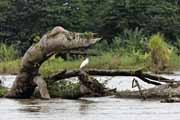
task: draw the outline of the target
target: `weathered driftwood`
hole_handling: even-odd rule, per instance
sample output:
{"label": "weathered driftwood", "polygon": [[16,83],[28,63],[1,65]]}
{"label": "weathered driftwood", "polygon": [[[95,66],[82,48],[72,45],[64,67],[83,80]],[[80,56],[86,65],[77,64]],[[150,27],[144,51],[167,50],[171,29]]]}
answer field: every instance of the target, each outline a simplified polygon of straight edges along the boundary
{"label": "weathered driftwood", "polygon": [[116,91],[114,90],[105,88],[105,86],[104,85],[99,83],[98,80],[97,80],[84,71],[80,70],[76,70],[68,71],[65,70],[55,75],[50,76],[52,77],[45,78],[52,81],[53,80],[54,82],[60,80],[67,78],[76,77],[78,77],[80,84],[80,90],[83,96],[103,96],[108,95]]}
{"label": "weathered driftwood", "polygon": [[[87,97],[94,96],[98,96],[98,97],[102,96],[106,96],[111,94],[114,93],[115,89],[114,91],[106,88],[105,87],[104,85],[99,83],[96,79],[90,76],[85,72],[83,71],[79,71],[78,77],[79,79],[79,83],[73,83],[70,85],[69,86],[69,82],[65,81],[53,82],[55,81],[48,81],[49,85],[48,83],[49,92],[52,98],[55,97],[57,97],[69,99],[76,99],[80,97],[89,96]],[[44,81],[41,76],[37,76],[39,77],[35,77],[34,82],[38,84],[41,88],[40,90],[35,89],[35,97],[46,99],[49,99],[47,87],[45,82]],[[75,86],[70,86],[73,85]],[[45,85],[43,84],[45,83]],[[38,80],[38,83],[37,82]]]}
{"label": "weathered driftwood", "polygon": [[[177,83],[179,82],[171,79],[170,79],[160,76],[142,72],[142,70],[131,71],[123,70],[108,70],[92,69],[87,69],[89,70],[84,70],[87,74],[91,75],[100,76],[132,76],[137,77],[144,81],[145,82],[150,83],[148,84],[161,85],[162,82],[167,83]],[[74,70],[63,70],[56,73],[48,77],[47,79],[56,81],[62,79],[73,77],[75,77],[79,76],[80,72],[80,70],[76,69]]]}
{"label": "weathered driftwood", "polygon": [[30,47],[25,54],[22,59],[21,66],[20,70],[15,80],[11,89],[6,95],[6,97],[11,98],[29,98],[33,94],[34,90],[37,85],[33,81],[34,77],[38,76],[39,74],[38,72],[40,67],[42,63],[52,55],[55,54],[60,51],[72,49],[86,48],[100,40],[100,38],[93,38],[93,36],[87,37],[80,33],[68,32],[70,31],[65,30],[61,27],[55,27],[55,28],[43,36],[38,43]]}
{"label": "weathered driftwood", "polygon": [[137,79],[136,81],[135,77],[132,82],[132,88],[138,87],[138,88],[140,94],[143,99],[146,99],[143,92],[141,87],[138,81]]}
{"label": "weathered driftwood", "polygon": [[[87,69],[89,70],[84,70],[83,74],[84,73],[91,75],[100,76],[132,76],[137,77],[144,81],[145,82],[150,83],[148,84],[158,85],[158,86],[148,89],[143,90],[142,91],[140,87],[140,91],[122,91],[118,92],[114,91],[113,94],[116,94],[116,97],[125,98],[139,98],[146,99],[150,98],[157,99],[165,99],[161,102],[179,102],[180,100],[180,82],[160,76],[148,73],[145,73],[140,70],[134,71],[115,70],[103,70],[91,69]],[[64,71],[60,71],[46,78],[47,79],[51,80],[56,81],[67,78],[80,76],[81,72],[80,70],[62,70]],[[104,88],[103,92],[105,92],[104,94],[107,94]],[[87,78],[85,78],[81,81],[86,80],[87,80]],[[98,93],[98,91],[97,91],[94,93]],[[88,85],[84,84],[87,86],[90,86]],[[109,92],[108,90],[107,95]],[[165,84],[162,84],[163,83]]]}
{"label": "weathered driftwood", "polygon": [[50,96],[48,91],[46,81],[41,77],[43,76],[38,76],[34,77],[33,81],[38,87],[38,89],[42,99],[50,99]]}
{"label": "weathered driftwood", "polygon": [[[90,76],[85,72],[83,71],[79,71],[78,78],[80,80],[80,84],[87,88],[87,92],[83,94],[90,96],[104,96],[106,94],[105,89],[107,89],[94,78]],[[80,91],[83,92],[83,90]]]}
{"label": "weathered driftwood", "polygon": [[[153,98],[154,99],[163,99],[161,98],[168,100],[172,99],[170,98],[178,97],[179,99],[180,95],[180,84],[178,83],[175,83],[171,84],[165,84],[151,88],[143,90],[142,89],[144,100],[144,98],[147,99]],[[140,95],[139,91],[134,91],[124,90],[126,91],[121,91],[117,92],[116,96],[120,98],[142,98],[141,93]]]}
{"label": "weathered driftwood", "polygon": [[180,97],[169,97],[171,98],[166,98],[160,101],[163,103],[169,103],[180,102]]}

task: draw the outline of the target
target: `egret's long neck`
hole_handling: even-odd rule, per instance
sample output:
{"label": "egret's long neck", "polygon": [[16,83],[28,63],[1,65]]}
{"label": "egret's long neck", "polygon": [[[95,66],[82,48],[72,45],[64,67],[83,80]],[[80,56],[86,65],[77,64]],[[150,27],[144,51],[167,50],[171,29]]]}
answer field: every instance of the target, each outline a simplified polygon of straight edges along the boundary
{"label": "egret's long neck", "polygon": [[85,60],[89,61],[89,58],[87,56]]}

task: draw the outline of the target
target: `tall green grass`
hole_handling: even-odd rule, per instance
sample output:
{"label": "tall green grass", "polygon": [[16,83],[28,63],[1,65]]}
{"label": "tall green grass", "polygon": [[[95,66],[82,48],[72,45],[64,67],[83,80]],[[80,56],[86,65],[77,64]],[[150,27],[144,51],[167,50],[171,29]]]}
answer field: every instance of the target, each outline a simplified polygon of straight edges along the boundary
{"label": "tall green grass", "polygon": [[[115,52],[106,52],[101,54],[103,55],[99,56],[89,57],[89,64],[84,68],[86,69],[90,68],[103,69],[132,69],[145,68],[148,70],[150,70],[151,66],[150,61],[150,56],[146,53],[144,54],[140,52],[130,53],[122,51],[117,51]],[[52,58],[50,58],[50,59],[44,62],[40,68],[40,73],[45,76],[47,76],[51,74],[60,70],[67,69],[79,69],[79,67],[83,59],[76,60],[70,61],[66,61],[61,58],[56,58],[58,59]],[[18,59],[16,60],[6,61],[0,62],[0,73],[9,74],[14,74],[18,73],[20,66],[20,59]],[[177,56],[175,53],[171,55],[169,63],[169,68],[170,66],[171,70],[175,70],[180,68],[180,56]],[[120,53],[123,52],[125,53]]]}
{"label": "tall green grass", "polygon": [[18,59],[15,59],[17,60],[2,61],[0,63],[0,74],[17,74],[20,68],[20,61],[22,60]]}
{"label": "tall green grass", "polygon": [[0,43],[0,62],[3,61],[8,61],[13,60],[17,58],[17,51],[11,46],[5,45],[7,44]]}
{"label": "tall green grass", "polygon": [[[145,55],[139,53],[138,55],[127,54],[119,53],[122,51],[120,51],[116,53],[114,52],[106,52],[101,54],[103,55],[99,56],[89,57],[89,64],[84,68],[86,69],[90,68],[103,69],[135,69],[139,68],[146,67],[146,61],[144,58]],[[45,62],[43,64],[40,69],[41,73],[45,75],[47,75],[60,70],[61,69],[79,69],[79,67],[83,59],[76,60],[72,61],[65,61],[61,58],[56,59],[53,57],[51,58]],[[124,55],[119,55],[122,54]]]}
{"label": "tall green grass", "polygon": [[152,68],[156,71],[154,72],[165,71],[169,66],[171,57],[171,53],[172,53],[171,49],[169,49],[170,45],[169,45],[165,42],[165,38],[159,33],[154,35],[153,35],[150,37],[149,44],[148,46],[150,50],[151,60],[151,64]]}

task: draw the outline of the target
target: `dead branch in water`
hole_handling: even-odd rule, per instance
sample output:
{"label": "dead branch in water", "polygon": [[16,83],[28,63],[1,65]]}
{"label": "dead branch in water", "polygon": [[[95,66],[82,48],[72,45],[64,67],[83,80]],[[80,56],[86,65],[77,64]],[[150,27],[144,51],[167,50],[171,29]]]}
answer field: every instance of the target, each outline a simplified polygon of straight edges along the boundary
{"label": "dead branch in water", "polygon": [[[95,76],[132,76],[136,77],[149,84],[157,85],[161,85],[162,81],[164,83],[172,83],[179,82],[177,81],[163,77],[161,76],[148,73],[142,72],[142,70],[129,71],[121,70],[109,70],[91,69],[87,69],[89,70],[84,70],[87,74]],[[75,77],[79,76],[80,72],[79,68],[74,70],[62,70],[52,75],[51,75],[46,79],[57,81],[63,79],[74,77]]]}

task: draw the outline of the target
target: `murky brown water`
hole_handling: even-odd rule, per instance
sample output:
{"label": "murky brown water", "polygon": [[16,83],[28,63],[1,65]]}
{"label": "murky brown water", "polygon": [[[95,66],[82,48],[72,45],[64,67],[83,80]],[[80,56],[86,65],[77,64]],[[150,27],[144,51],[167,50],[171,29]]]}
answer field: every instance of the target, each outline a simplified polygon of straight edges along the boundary
{"label": "murky brown water", "polygon": [[[100,98],[82,98],[78,100],[53,99],[49,100],[41,100],[37,99],[31,100],[20,100],[4,99],[0,99],[0,120],[104,120],[147,120],[180,120],[180,103],[161,103],[158,101],[145,101],[134,99],[121,99],[110,97],[102,97]],[[124,89],[129,89],[131,86],[132,77],[116,77],[108,82],[107,86],[112,87],[118,87],[119,90]],[[11,82],[14,78],[14,76],[3,76],[5,80],[4,83],[5,86],[11,86]],[[141,85],[146,88],[151,86],[145,83],[141,82]],[[169,76],[169,77],[179,79],[180,81],[180,76],[178,75]],[[98,78],[102,81],[108,78]]]}

